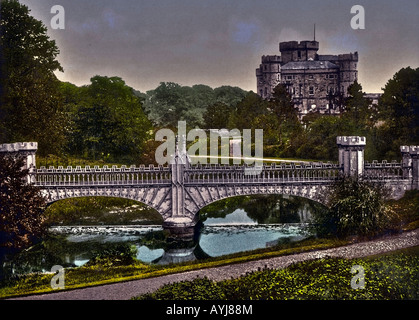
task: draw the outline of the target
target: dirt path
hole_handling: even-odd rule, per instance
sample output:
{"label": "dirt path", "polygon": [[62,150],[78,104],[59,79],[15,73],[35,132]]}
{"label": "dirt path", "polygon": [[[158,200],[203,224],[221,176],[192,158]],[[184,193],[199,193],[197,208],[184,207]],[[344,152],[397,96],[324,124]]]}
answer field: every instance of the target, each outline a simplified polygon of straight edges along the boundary
{"label": "dirt path", "polygon": [[334,248],[290,255],[218,267],[191,271],[147,279],[143,279],[88,288],[17,298],[15,299],[38,300],[126,300],[138,295],[154,291],[165,284],[187,280],[191,280],[197,277],[207,277],[216,281],[240,277],[248,272],[257,271],[258,269],[269,268],[275,269],[284,268],[295,262],[326,257],[335,257],[356,258],[388,252],[396,250],[415,246],[419,246],[419,229],[393,236],[386,237],[381,239]]}

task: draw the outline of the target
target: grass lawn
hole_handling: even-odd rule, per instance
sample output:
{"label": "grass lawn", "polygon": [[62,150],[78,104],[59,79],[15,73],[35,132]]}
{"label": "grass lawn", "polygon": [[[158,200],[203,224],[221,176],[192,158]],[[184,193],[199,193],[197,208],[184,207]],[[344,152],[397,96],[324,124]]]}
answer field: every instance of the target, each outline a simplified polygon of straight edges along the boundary
{"label": "grass lawn", "polygon": [[[312,260],[294,264],[284,269],[259,271],[239,278],[216,283],[207,279],[198,279],[166,285],[153,293],[134,298],[142,300],[243,300],[279,300],[296,299],[307,300],[311,299],[318,300],[364,299],[375,300],[419,299],[419,247],[409,248],[387,254],[357,259],[349,259],[335,258]],[[351,273],[352,266],[361,266],[363,270],[363,288],[359,280],[361,273]]]}

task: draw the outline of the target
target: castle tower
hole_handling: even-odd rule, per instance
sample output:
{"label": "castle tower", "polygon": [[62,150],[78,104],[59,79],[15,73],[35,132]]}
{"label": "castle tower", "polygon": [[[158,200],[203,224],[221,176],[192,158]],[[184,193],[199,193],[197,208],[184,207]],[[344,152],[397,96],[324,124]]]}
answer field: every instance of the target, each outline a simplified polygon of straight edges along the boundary
{"label": "castle tower", "polygon": [[289,41],[287,42],[281,42],[279,45],[279,49],[281,53],[282,61],[284,64],[290,62],[302,61],[317,60],[317,52],[319,49],[319,42],[315,41],[303,41],[299,42],[295,41]]}

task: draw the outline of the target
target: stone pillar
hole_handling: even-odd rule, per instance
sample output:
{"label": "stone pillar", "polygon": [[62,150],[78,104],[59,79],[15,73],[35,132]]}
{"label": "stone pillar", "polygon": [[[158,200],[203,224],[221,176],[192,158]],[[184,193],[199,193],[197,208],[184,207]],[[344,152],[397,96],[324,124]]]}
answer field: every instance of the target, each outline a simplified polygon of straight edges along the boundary
{"label": "stone pillar", "polygon": [[343,173],[345,176],[358,177],[362,177],[364,172],[364,151],[366,143],[366,138],[358,136],[337,136],[337,142],[339,150],[339,164],[342,169],[343,167]]}
{"label": "stone pillar", "polygon": [[400,148],[402,156],[402,162],[403,178],[412,179],[412,159],[410,153],[410,147],[408,146],[401,146]]}
{"label": "stone pillar", "polygon": [[412,166],[412,189],[415,190],[419,190],[419,146],[410,146],[409,154],[410,154]]}
{"label": "stone pillar", "polygon": [[186,152],[186,137],[181,137],[180,141],[176,138],[175,154],[170,164],[171,170],[171,195],[172,215],[164,221],[163,226],[166,230],[169,230],[171,234],[177,237],[188,237],[193,234],[196,223],[195,219],[192,219],[186,215],[185,208],[184,172],[185,168],[189,167],[190,163],[190,160]]}
{"label": "stone pillar", "polygon": [[[29,169],[32,173],[36,168],[36,156],[35,156],[38,146],[37,142],[16,142],[18,143],[4,144],[0,144],[0,153],[7,154],[14,156],[20,156],[20,155],[24,156],[25,163],[22,169]],[[33,182],[30,177],[28,176],[27,183]]]}

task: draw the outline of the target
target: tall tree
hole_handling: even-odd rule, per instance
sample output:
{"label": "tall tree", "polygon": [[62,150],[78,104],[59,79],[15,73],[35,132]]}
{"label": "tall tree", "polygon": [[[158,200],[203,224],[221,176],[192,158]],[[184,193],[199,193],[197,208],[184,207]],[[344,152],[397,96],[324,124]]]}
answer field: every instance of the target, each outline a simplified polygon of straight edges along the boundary
{"label": "tall tree", "polygon": [[413,69],[408,67],[400,70],[388,81],[384,89],[384,93],[378,103],[379,119],[383,122],[380,128],[383,134],[389,137],[389,141],[386,141],[387,151],[391,154],[398,154],[399,145],[410,144],[419,144],[419,68]]}
{"label": "tall tree", "polygon": [[205,128],[212,129],[220,129],[227,128],[230,114],[233,109],[229,106],[222,102],[218,102],[209,106],[208,107],[203,115],[204,123]]}
{"label": "tall tree", "polygon": [[31,16],[28,7],[20,4],[17,0],[1,0],[0,45],[2,49],[2,70],[3,75],[0,80],[2,89],[0,127],[0,141],[6,142],[33,140],[40,142],[38,151],[41,155],[60,150],[64,142],[65,136],[66,119],[62,109],[62,99],[59,93],[59,83],[54,74],[54,70],[64,71],[56,59],[59,51],[54,40],[49,39],[45,25]]}
{"label": "tall tree", "polygon": [[74,133],[77,138],[79,144],[74,150],[84,150],[90,157],[99,158],[103,158],[107,160],[129,161],[138,162],[141,155],[144,144],[150,137],[151,124],[144,114],[140,100],[130,87],[119,77],[108,77],[96,76],[91,79],[91,85],[82,88],[82,101],[78,103],[77,110],[74,114]]}
{"label": "tall tree", "polygon": [[46,225],[43,211],[45,204],[45,199],[42,197],[38,188],[24,182],[29,170],[21,170],[24,165],[24,158],[16,158],[2,154],[0,154],[0,252],[0,260],[7,253],[27,247],[32,244],[34,240],[44,234]]}
{"label": "tall tree", "polygon": [[365,98],[363,93],[361,84],[356,81],[348,87],[348,96],[345,100],[345,110],[344,117],[351,119],[360,127],[366,126],[367,124],[371,124],[370,117],[371,115],[370,106],[372,102],[371,99]]}
{"label": "tall tree", "polygon": [[[292,141],[302,132],[302,128],[300,123],[298,119],[298,115],[297,110],[294,106],[291,96],[286,89],[286,87],[281,84],[274,88],[271,100],[270,101],[269,107],[273,114],[277,120],[277,130],[278,140],[280,145],[284,153],[287,149],[291,149],[293,144]],[[294,153],[289,155],[294,156]]]}

